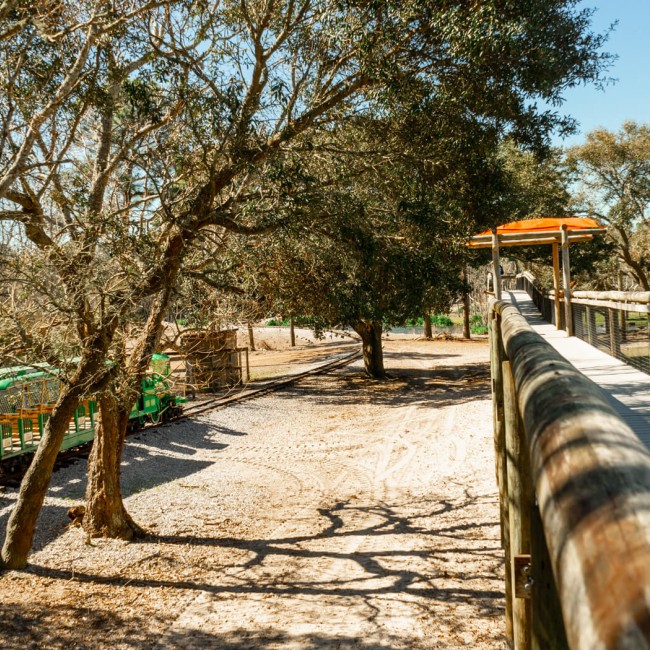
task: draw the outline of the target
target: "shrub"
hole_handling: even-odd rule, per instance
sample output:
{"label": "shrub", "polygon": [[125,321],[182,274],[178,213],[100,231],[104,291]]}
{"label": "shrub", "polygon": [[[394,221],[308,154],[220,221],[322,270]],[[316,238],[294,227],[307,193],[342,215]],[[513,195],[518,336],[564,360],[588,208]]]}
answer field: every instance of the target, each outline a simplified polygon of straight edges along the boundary
{"label": "shrub", "polygon": [[487,325],[483,321],[483,317],[479,314],[473,314],[470,318],[470,332],[473,334],[488,334],[488,329]]}
{"label": "shrub", "polygon": [[453,325],[453,322],[449,316],[440,314],[436,314],[431,317],[431,323],[437,327],[449,327]]}

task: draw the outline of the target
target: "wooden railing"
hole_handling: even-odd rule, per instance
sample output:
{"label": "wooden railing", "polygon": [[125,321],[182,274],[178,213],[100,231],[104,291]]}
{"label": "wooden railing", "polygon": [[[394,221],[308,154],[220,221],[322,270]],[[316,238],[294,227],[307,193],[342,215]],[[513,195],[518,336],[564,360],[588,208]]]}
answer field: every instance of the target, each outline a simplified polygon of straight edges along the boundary
{"label": "wooden railing", "polygon": [[[594,291],[573,291],[571,299],[571,309],[573,334],[597,348],[650,375],[650,292]],[[546,293],[530,273],[525,272],[517,276],[517,289],[524,290],[529,294],[545,320],[554,324],[558,313],[560,314],[560,328],[565,329],[565,309],[554,310],[554,291]]]}
{"label": "wooden railing", "polygon": [[650,648],[650,454],[632,431],[611,409],[599,387],[580,373],[533,330],[513,304],[493,300],[490,309],[490,339],[497,479],[500,493],[502,538],[506,560],[506,605],[508,642],[514,648],[605,650],[617,648]]}
{"label": "wooden railing", "polygon": [[[546,293],[533,275],[528,272],[524,272],[517,275],[516,284],[516,288],[527,292],[540,312],[543,318],[550,323],[555,324],[557,315],[554,306],[554,300],[550,295]],[[560,317],[560,329],[565,329],[565,314],[563,309],[559,311]]]}

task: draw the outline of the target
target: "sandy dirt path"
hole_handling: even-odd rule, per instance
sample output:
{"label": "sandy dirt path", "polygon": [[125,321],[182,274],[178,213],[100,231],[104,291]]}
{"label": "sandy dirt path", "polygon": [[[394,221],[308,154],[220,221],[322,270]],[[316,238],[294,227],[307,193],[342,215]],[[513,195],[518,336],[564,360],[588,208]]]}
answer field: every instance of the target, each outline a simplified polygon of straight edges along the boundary
{"label": "sandy dirt path", "polygon": [[[503,572],[493,460],[486,343],[392,341],[387,344],[386,361],[393,378],[385,383],[361,379],[358,365],[332,375],[313,378],[265,398],[205,415],[200,420],[144,434],[127,446],[125,481],[129,511],[153,533],[136,544],[98,540],[87,546],[79,529],[49,529],[27,573],[8,572],[0,581],[3,607],[3,647],[301,649],[320,648],[397,649],[401,648],[503,648]],[[77,485],[69,476],[63,485]]]}

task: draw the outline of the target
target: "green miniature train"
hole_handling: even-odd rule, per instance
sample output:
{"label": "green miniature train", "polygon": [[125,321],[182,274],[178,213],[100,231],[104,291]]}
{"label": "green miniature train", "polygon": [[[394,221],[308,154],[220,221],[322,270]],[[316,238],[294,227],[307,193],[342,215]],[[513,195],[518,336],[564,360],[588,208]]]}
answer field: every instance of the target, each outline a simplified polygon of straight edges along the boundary
{"label": "green miniature train", "polygon": [[[55,370],[46,364],[36,364],[32,366],[18,366],[0,369],[0,461],[23,460],[35,451],[59,395],[60,383]],[[148,422],[156,424],[181,414],[185,398],[174,393],[172,389],[169,356],[156,353],[152,359],[149,372],[143,377],[140,394],[130,414],[128,427],[130,431],[138,430]],[[97,422],[97,405],[94,397],[90,396],[81,401],[74,413],[61,446],[61,451],[79,446],[94,439]]]}

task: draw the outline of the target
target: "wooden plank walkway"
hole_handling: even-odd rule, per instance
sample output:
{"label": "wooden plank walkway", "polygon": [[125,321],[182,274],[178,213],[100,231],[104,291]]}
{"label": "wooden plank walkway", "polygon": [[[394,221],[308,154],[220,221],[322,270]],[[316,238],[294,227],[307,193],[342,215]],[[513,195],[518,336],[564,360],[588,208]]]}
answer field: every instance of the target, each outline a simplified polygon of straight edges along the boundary
{"label": "wooden plank walkway", "polygon": [[537,308],[527,293],[523,291],[504,291],[504,299],[508,299],[518,307],[533,329],[546,339],[551,345],[580,371],[602,388],[608,400],[619,415],[637,434],[647,447],[650,448],[650,376],[595,348],[577,337],[568,337],[566,332],[557,329],[542,318]]}

